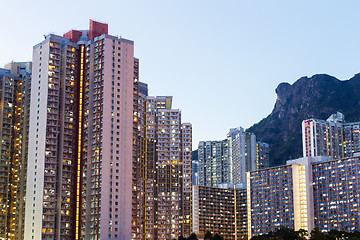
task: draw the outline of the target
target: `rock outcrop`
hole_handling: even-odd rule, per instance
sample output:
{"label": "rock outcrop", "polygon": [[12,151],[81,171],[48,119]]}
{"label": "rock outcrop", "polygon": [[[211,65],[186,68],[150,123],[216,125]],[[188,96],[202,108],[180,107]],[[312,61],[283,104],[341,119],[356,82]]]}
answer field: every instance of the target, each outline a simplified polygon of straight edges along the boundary
{"label": "rock outcrop", "polygon": [[258,123],[246,130],[252,132],[256,135],[258,140],[266,142],[270,144],[270,165],[273,166],[284,164],[287,160],[302,156],[301,124],[303,120],[310,118],[326,119],[332,114],[338,111],[344,113],[346,122],[360,121],[360,74],[355,75],[354,77],[348,80],[342,81],[334,77],[324,74],[320,74],[309,77],[303,77],[297,80],[294,84],[282,83],[276,88],[277,98],[273,111],[265,118]]}

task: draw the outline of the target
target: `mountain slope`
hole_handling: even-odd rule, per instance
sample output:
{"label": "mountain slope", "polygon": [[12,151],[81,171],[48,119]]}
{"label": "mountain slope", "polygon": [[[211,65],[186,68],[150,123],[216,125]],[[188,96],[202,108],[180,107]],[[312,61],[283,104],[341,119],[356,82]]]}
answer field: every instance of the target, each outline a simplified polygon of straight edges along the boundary
{"label": "mountain slope", "polygon": [[355,75],[352,79],[341,81],[334,77],[324,74],[319,74],[311,77],[303,77],[297,80],[294,84],[284,83],[279,84],[276,89],[277,99],[272,113],[258,123],[246,130],[254,133],[258,140],[269,143],[270,147],[270,165],[273,166],[284,164],[287,160],[302,156],[301,121],[310,118],[324,119],[325,120],[332,114],[338,111],[344,113],[346,122],[360,121],[360,74]]}

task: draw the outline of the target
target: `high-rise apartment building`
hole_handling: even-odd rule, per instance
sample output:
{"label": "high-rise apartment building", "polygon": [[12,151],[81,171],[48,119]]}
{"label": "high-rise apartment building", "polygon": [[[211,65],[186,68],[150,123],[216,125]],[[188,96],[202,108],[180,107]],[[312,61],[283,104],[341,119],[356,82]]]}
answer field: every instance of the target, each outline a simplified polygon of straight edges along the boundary
{"label": "high-rise apartment building", "polygon": [[334,159],[343,157],[342,132],[342,123],[344,120],[344,114],[338,113],[330,116],[326,121],[322,120],[312,119],[305,120],[302,122],[303,156],[305,157],[324,156],[328,156]]}
{"label": "high-rise apartment building", "polygon": [[239,127],[231,129],[225,140],[217,141],[200,141],[198,147],[198,184],[202,186],[211,186],[215,187],[222,183],[240,183],[246,181],[246,172],[249,171],[265,168],[269,166],[269,145],[266,143],[256,141],[256,136],[251,133],[245,132],[243,128]]}
{"label": "high-rise apartment building", "polygon": [[229,143],[227,139],[220,141],[203,141],[199,142],[198,149],[198,177],[199,185],[204,186],[212,186],[216,187],[221,183],[226,183],[231,182],[231,176],[229,154]]}
{"label": "high-rise apartment building", "polygon": [[138,228],[133,231],[133,239],[174,239],[181,235],[186,236],[190,235],[192,227],[191,170],[191,151],[192,129],[190,124],[181,122],[181,112],[177,109],[172,109],[172,97],[151,97],[144,95],[148,92],[142,90],[142,94],[139,94],[139,120],[145,124],[139,127],[139,135],[143,134],[144,146],[139,152],[139,166],[138,170],[139,176],[137,188],[138,192],[137,196],[138,206],[137,219],[133,219]]}
{"label": "high-rise apartment building", "polygon": [[[267,233],[281,227],[281,226],[286,227],[294,228],[295,223],[294,210],[294,188],[292,183],[293,171],[299,172],[299,169],[289,165],[266,169],[258,170],[248,173],[248,193],[249,197],[248,204],[248,223],[249,221],[248,232],[249,236],[252,236]],[[273,176],[277,176],[276,180]],[[270,187],[267,185],[271,183]]]}
{"label": "high-rise apartment building", "polygon": [[193,231],[199,236],[204,236],[207,231],[220,234],[225,240],[242,239],[247,239],[247,212],[246,184],[245,186],[230,184],[220,184],[219,187],[212,187],[193,185]]}
{"label": "high-rise apartment building", "polygon": [[0,122],[1,126],[0,131],[1,138],[0,147],[1,151],[0,166],[0,202],[1,206],[0,225],[0,238],[6,239],[11,232],[11,230],[15,221],[15,214],[14,210],[15,206],[14,201],[15,195],[11,188],[11,183],[13,179],[14,172],[13,167],[13,162],[19,161],[12,158],[15,156],[13,155],[14,135],[12,127],[17,123],[16,115],[14,112],[14,100],[16,100],[16,88],[17,84],[16,80],[16,76],[10,74],[10,71],[4,69],[0,69],[0,84],[1,90],[0,94],[1,100]]}
{"label": "high-rise apartment building", "polygon": [[34,46],[33,55],[30,119],[28,165],[25,224],[25,239],[131,239],[131,230],[133,177],[133,144],[136,103],[138,74],[138,60],[134,58],[134,45],[132,41],[108,35],[108,25],[90,20],[90,30],[73,30],[61,36],[49,34],[44,41]]}
{"label": "high-rise apartment building", "polygon": [[196,160],[192,160],[192,185],[198,185],[198,161]]}
{"label": "high-rise apartment building", "polygon": [[258,158],[257,154],[257,150],[256,137],[253,133],[244,132],[243,128],[239,127],[237,128],[230,129],[230,132],[228,134],[228,138],[230,146],[230,154],[232,183],[238,183],[246,181],[246,172],[249,171],[258,169],[257,158]]}
{"label": "high-rise apartment building", "polygon": [[198,158],[198,150],[194,150],[193,152],[192,150],[192,185],[198,185],[198,174],[199,170],[198,167],[199,163]]}
{"label": "high-rise apartment building", "polygon": [[270,167],[269,164],[269,144],[264,142],[257,142],[256,145],[257,158],[256,162],[257,166],[257,169],[262,169]]}
{"label": "high-rise apartment building", "polygon": [[344,122],[342,126],[343,141],[344,157],[352,157],[355,153],[359,153],[360,151],[360,122],[352,122],[348,123]]}
{"label": "high-rise apartment building", "polygon": [[360,202],[360,187],[358,183],[360,180],[360,156],[332,160],[328,157],[306,157],[288,161],[287,165],[253,171],[247,173],[247,196],[248,218],[248,233],[250,237],[270,232],[282,226],[292,228],[296,230],[302,229],[306,230],[310,233],[316,226],[322,231],[329,232],[330,230],[349,231],[360,231],[360,224],[359,226],[360,215],[358,209]]}
{"label": "high-rise apartment building", "polygon": [[353,122],[349,123],[345,122],[343,114],[339,112],[335,114],[332,114],[326,121],[322,120],[312,119],[305,120],[302,122],[303,156],[328,156],[333,159],[336,159],[346,157],[352,157],[355,152],[360,152],[360,122]]}
{"label": "high-rise apartment building", "polygon": [[304,165],[300,164],[297,162],[286,165],[259,170],[253,171],[247,173],[248,208],[248,233],[250,237],[256,235],[267,233],[281,227],[288,227],[296,230],[303,229],[308,230],[313,228],[313,224],[307,220],[313,216],[311,209],[307,209],[312,196],[307,190],[307,185],[311,182],[306,180],[309,175]]}
{"label": "high-rise apartment building", "polygon": [[138,81],[139,74],[138,69],[139,65],[138,60],[136,66],[137,66],[135,75],[136,79],[134,82],[134,121],[133,130],[134,128],[133,137],[133,178],[132,185],[133,183],[132,192],[132,239],[141,239],[143,231],[144,223],[143,224],[144,214],[143,208],[144,204],[144,176],[145,150],[145,107],[145,103],[146,97],[148,93],[148,89],[147,84]]}
{"label": "high-rise apartment building", "polygon": [[358,231],[360,230],[360,215],[359,211],[360,201],[360,157],[358,156],[346,158],[323,162],[316,162],[312,163],[313,195],[314,226],[324,231],[336,230],[349,232]]}
{"label": "high-rise apartment building", "polygon": [[0,163],[0,203],[1,210],[0,215],[0,238],[5,239],[23,239],[24,222],[26,175],[26,167],[28,132],[28,115],[31,78],[31,62],[13,62],[6,65],[4,69],[0,69],[0,127],[0,135],[2,140],[0,143],[1,154]]}

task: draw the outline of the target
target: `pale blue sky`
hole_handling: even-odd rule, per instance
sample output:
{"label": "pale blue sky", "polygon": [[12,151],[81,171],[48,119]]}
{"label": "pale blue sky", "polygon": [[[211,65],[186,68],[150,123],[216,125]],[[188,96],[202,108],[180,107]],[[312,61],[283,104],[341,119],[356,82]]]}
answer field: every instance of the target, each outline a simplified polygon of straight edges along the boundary
{"label": "pale blue sky", "polygon": [[341,79],[347,79],[360,71],[360,1],[320,0],[293,1],[289,0],[237,1],[188,0],[176,1],[151,1],[123,0],[81,1],[74,0],[52,1],[43,0],[33,1],[18,0],[1,2],[0,27],[0,67],[11,61],[24,61],[31,60],[32,46],[43,40],[43,35],[53,33],[61,35],[71,29],[88,29],[89,18],[108,23],[110,34],[124,37],[135,41],[135,54],[140,60],[140,80],[149,84],[150,95],[173,95],[174,107],[182,110],[183,121],[193,123],[193,145],[195,150],[199,140],[224,139],[229,129],[238,126],[246,128],[259,121],[270,113],[276,100],[275,87],[282,82],[293,82],[303,76],[311,76],[317,73],[327,73]]}

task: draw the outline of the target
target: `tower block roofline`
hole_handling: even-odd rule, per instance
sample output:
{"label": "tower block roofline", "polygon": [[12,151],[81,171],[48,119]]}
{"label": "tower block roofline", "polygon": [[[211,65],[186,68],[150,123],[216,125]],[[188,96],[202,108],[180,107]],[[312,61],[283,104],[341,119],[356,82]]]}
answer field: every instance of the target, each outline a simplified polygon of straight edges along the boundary
{"label": "tower block roofline", "polygon": [[137,142],[133,141],[137,130],[139,61],[134,58],[134,42],[114,36],[108,35],[108,25],[91,20],[89,30],[72,30],[62,35],[49,34],[44,40],[33,48],[33,56],[29,128],[29,144],[26,186],[25,228],[24,233],[25,239],[132,239],[132,215],[134,174],[137,162],[136,153]]}
{"label": "tower block roofline", "polygon": [[[94,40],[95,38],[104,34],[108,34],[108,24],[104,23],[101,23],[90,19],[89,28],[87,31],[88,40]],[[76,30],[70,30],[70,31],[64,34],[63,36],[70,39],[71,42],[75,43],[79,41],[81,36],[82,36],[82,31]]]}
{"label": "tower block roofline", "polygon": [[[45,40],[51,38],[51,37],[55,37],[59,38],[59,41],[63,40],[63,38],[65,38],[69,39],[71,43],[79,43],[79,41],[85,41],[83,42],[91,41],[95,41],[100,39],[98,38],[104,35],[108,38],[115,40],[121,40],[122,42],[134,45],[134,41],[117,36],[113,36],[108,34],[108,31],[107,24],[98,22],[91,20],[90,21],[90,29],[88,30],[77,30],[73,29],[67,32],[62,36],[52,33],[45,36]],[[44,41],[37,44],[33,47],[34,49],[39,46],[42,45]],[[138,61],[138,57],[133,59]]]}

